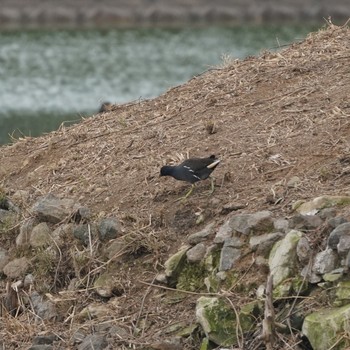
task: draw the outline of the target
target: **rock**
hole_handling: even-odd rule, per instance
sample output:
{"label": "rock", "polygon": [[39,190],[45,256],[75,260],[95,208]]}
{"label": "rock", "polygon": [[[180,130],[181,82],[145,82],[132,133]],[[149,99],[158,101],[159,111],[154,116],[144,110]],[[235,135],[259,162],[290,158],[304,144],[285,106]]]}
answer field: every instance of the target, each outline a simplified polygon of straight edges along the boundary
{"label": "rock", "polygon": [[44,300],[44,299],[38,292],[34,291],[30,296],[30,299],[35,313],[40,319],[50,321],[54,321],[57,317],[58,316],[55,305],[49,300]]}
{"label": "rock", "polygon": [[296,271],[297,265],[297,258],[296,249],[298,242],[302,236],[302,232],[291,230],[284,238],[276,243],[275,244],[270,253],[269,260],[269,265],[271,273],[273,276],[273,282],[274,286],[276,286],[283,281],[288,278],[293,276]]}
{"label": "rock", "polygon": [[31,274],[27,274],[24,279],[23,284],[24,288],[29,288],[29,287],[34,285],[35,279],[33,275]]}
{"label": "rock", "polygon": [[60,199],[53,194],[49,194],[40,198],[33,206],[31,210],[33,214],[37,216],[40,221],[44,221],[55,224],[61,222],[72,215],[72,218],[81,206],[72,199]]}
{"label": "rock", "polygon": [[190,262],[199,262],[204,258],[206,251],[206,246],[204,243],[200,243],[191,248],[186,252],[187,260]]}
{"label": "rock", "polygon": [[[237,344],[237,332],[238,326],[237,317],[232,307],[227,305],[223,300],[215,297],[202,297],[197,300],[196,309],[196,318],[198,323],[200,324],[209,340],[220,346],[232,346]],[[238,315],[240,331],[246,332],[252,328],[260,312],[259,302],[252,302],[241,307],[241,310]]]}
{"label": "rock", "polygon": [[35,336],[32,342],[32,345],[36,345],[53,344],[54,340],[58,340],[58,338],[57,336],[53,334],[48,334],[50,335],[43,335]]}
{"label": "rock", "polygon": [[166,340],[151,344],[151,348],[153,349],[160,350],[183,350],[183,345],[181,341],[181,337],[174,337],[174,338],[167,340]]}
{"label": "rock", "polygon": [[270,232],[273,228],[273,224],[272,213],[268,211],[262,211],[257,213],[249,214],[239,214],[235,215],[230,218],[220,227],[218,232],[214,240],[214,243],[222,243],[227,238],[232,237],[234,233],[242,234],[246,235],[255,234],[260,234],[266,232]]}
{"label": "rock", "polygon": [[301,237],[297,245],[297,250],[296,250],[299,262],[303,264],[307,264],[312,256],[311,253],[312,253],[311,248],[309,242],[306,237]]}
{"label": "rock", "polygon": [[237,248],[241,248],[243,244],[240,238],[238,237],[231,237],[226,239],[225,238],[224,245],[222,246],[226,247],[227,246]]}
{"label": "rock", "polygon": [[338,283],[336,287],[336,299],[334,303],[335,306],[339,306],[348,305],[350,304],[350,281],[342,281]]}
{"label": "rock", "polygon": [[81,224],[76,226],[75,226],[73,230],[73,236],[86,246],[89,245],[91,239],[91,243],[97,236],[97,229],[95,225],[93,224]]}
{"label": "rock", "polygon": [[333,229],[334,229],[340,225],[344,223],[345,223],[349,222],[344,218],[339,216],[340,217],[336,217],[328,219],[327,224],[327,225]]}
{"label": "rock", "polygon": [[106,303],[102,303],[92,302],[93,303],[89,303],[86,307],[82,309],[78,315],[78,319],[81,321],[89,320],[98,318],[102,319],[114,312],[113,311],[113,308],[110,307],[112,306]]}
{"label": "rock", "polygon": [[238,260],[241,255],[241,253],[240,249],[234,247],[228,246],[224,246],[221,250],[219,266],[219,271],[225,271],[229,270],[233,267],[235,262]]}
{"label": "rock", "polygon": [[334,249],[332,250],[337,250],[337,246],[340,240],[340,237],[344,235],[346,235],[350,236],[350,223],[343,223],[336,227],[330,234],[328,238],[328,242],[327,243],[329,248]]}
{"label": "rock", "polygon": [[318,216],[323,220],[328,220],[335,217],[337,213],[336,209],[331,207],[332,208],[325,208],[319,211]]}
{"label": "rock", "polygon": [[294,176],[290,178],[287,182],[287,187],[290,188],[294,188],[298,187],[301,183],[301,181],[299,177],[298,176]]}
{"label": "rock", "polygon": [[69,224],[64,224],[59,226],[51,233],[51,237],[52,239],[59,248],[63,247],[69,237],[71,237],[74,235],[73,231],[74,233],[75,224],[71,223],[67,223]]}
{"label": "rock", "polygon": [[202,242],[206,240],[212,235],[214,234],[215,230],[215,223],[213,222],[206,226],[200,231],[193,234],[189,235],[187,239],[189,244],[191,245],[195,245]]}
{"label": "rock", "polygon": [[267,257],[270,252],[273,245],[279,240],[284,237],[284,234],[279,232],[275,232],[277,233],[271,233],[263,234],[258,236],[254,236],[250,237],[249,244],[251,249],[256,252],[257,255],[260,255],[264,257]]}
{"label": "rock", "polygon": [[325,250],[318,253],[315,257],[314,263],[312,269],[312,271],[316,273],[317,274],[323,274],[328,273],[335,269],[338,259],[337,255],[333,250],[329,248]]}
{"label": "rock", "polygon": [[190,248],[187,246],[183,246],[185,247],[180,248],[180,250],[168,259],[164,264],[165,269],[165,273],[168,278],[170,285],[174,286],[176,283],[178,277],[185,263],[186,259],[186,255],[187,251]]}
{"label": "rock", "polygon": [[223,300],[215,297],[202,297],[197,300],[196,309],[196,317],[197,321],[202,327],[204,332],[209,339],[216,344],[222,346],[231,346],[237,344],[236,331],[236,316],[233,310],[225,304]]}
{"label": "rock", "polygon": [[279,218],[278,218],[273,221],[273,224],[275,231],[280,232],[287,233],[289,230],[289,223],[287,219]]}
{"label": "rock", "polygon": [[319,311],[307,315],[302,326],[302,332],[308,339],[313,349],[322,350],[326,350],[330,349],[335,350],[347,349],[350,345],[350,340],[343,334],[350,332],[350,305],[346,305],[339,308],[332,308]]}
{"label": "rock", "polygon": [[27,349],[29,350],[54,350],[54,349],[53,345],[49,344],[45,344],[43,345],[32,345],[32,346]]}
{"label": "rock", "polygon": [[16,214],[10,211],[2,209],[0,209],[0,224],[8,226],[9,227],[14,225],[12,224],[16,222]]}
{"label": "rock", "polygon": [[14,202],[19,203],[23,205],[28,203],[30,196],[30,195],[29,191],[23,190],[17,190],[11,197]]}
{"label": "rock", "polygon": [[222,215],[226,215],[233,211],[236,211],[240,209],[243,209],[247,206],[244,204],[230,203],[226,203],[221,209],[220,214]]}
{"label": "rock", "polygon": [[302,277],[306,279],[309,283],[314,284],[319,283],[322,279],[321,275],[319,275],[314,272],[313,272],[311,267],[307,265],[302,270],[300,274]]}
{"label": "rock", "polygon": [[108,298],[112,297],[114,295],[121,295],[123,294],[123,290],[121,285],[117,278],[115,278],[115,272],[113,271],[109,271],[104,273],[103,273],[95,280],[94,285],[95,290],[97,294],[101,296],[101,297]]}
{"label": "rock", "polygon": [[164,273],[158,273],[155,278],[155,282],[156,281],[159,283],[163,284],[167,284],[168,280],[166,274]]}
{"label": "rock", "polygon": [[107,255],[109,259],[113,259],[113,261],[116,261],[121,260],[125,252],[125,249],[127,245],[127,243],[123,237],[120,237],[110,242],[109,243],[105,248],[105,252]]}
{"label": "rock", "polygon": [[20,278],[24,277],[24,276],[30,265],[30,264],[29,260],[25,257],[21,257],[23,258],[18,258],[11,261],[6,264],[3,269],[4,274],[8,277],[13,279]]}
{"label": "rock", "polygon": [[315,215],[303,215],[299,214],[292,217],[289,221],[289,228],[297,230],[312,230],[322,225],[323,221],[322,220],[319,216]]}
{"label": "rock", "polygon": [[91,216],[90,210],[86,207],[82,207],[84,206],[80,207],[79,207],[73,216],[74,222],[78,224],[87,223],[89,220]]}
{"label": "rock", "polygon": [[46,222],[43,222],[33,227],[29,240],[30,245],[34,248],[42,247],[50,245],[51,242],[52,244],[50,233],[52,232]]}
{"label": "rock", "polygon": [[28,218],[30,219],[26,219],[20,227],[20,232],[18,236],[16,238],[16,245],[19,246],[29,244],[30,236],[33,229],[39,222],[36,218]]}
{"label": "rock", "polygon": [[9,260],[9,258],[8,254],[6,250],[0,247],[0,274],[2,274],[4,270],[4,267],[8,264]]}
{"label": "rock", "polygon": [[324,195],[326,196],[322,196],[315,198],[311,201],[303,203],[295,208],[295,210],[301,214],[306,215],[313,215],[315,214],[321,209],[337,206],[342,206],[349,205],[350,203],[350,197],[346,196],[332,196]]}
{"label": "rock", "polygon": [[329,273],[324,274],[323,276],[323,280],[327,282],[334,282],[339,280],[343,277],[344,271],[344,269],[343,268],[339,268],[334,270]]}
{"label": "rock", "polygon": [[110,240],[118,237],[122,235],[122,233],[119,221],[115,218],[103,218],[98,224],[98,232],[99,238],[102,242],[106,242]]}
{"label": "rock", "polygon": [[337,245],[337,251],[340,258],[345,258],[350,250],[350,235],[341,235],[339,241],[339,242]]}
{"label": "rock", "polygon": [[77,348],[77,350],[98,350],[105,349],[108,347],[108,343],[105,335],[99,334],[100,333],[96,333],[92,335],[88,335],[83,341]]}

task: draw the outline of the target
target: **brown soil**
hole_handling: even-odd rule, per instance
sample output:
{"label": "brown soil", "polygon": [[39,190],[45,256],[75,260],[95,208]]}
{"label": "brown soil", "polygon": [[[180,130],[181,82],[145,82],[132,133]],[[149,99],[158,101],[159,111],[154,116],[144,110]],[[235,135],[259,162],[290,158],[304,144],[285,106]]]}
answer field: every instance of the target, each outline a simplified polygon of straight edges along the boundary
{"label": "brown soil", "polygon": [[[169,255],[177,250],[189,235],[215,219],[219,225],[226,217],[218,215],[225,204],[231,203],[245,206],[244,212],[268,209],[280,216],[291,214],[291,203],[298,199],[308,199],[324,194],[348,194],[349,179],[350,115],[350,32],[348,27],[337,27],[330,25],[327,29],[311,34],[303,41],[277,53],[265,52],[261,56],[227,62],[223,66],[212,69],[182,85],[171,89],[155,99],[114,106],[112,111],[97,115],[71,127],[62,127],[57,131],[40,137],[17,140],[14,144],[0,148],[0,183],[10,196],[19,188],[30,192],[30,200],[20,205],[28,209],[39,196],[51,192],[61,197],[72,197],[90,208],[95,217],[115,215],[122,221],[125,233],[140,234],[146,253],[135,255],[120,269],[123,294],[118,301],[117,318],[130,332],[129,342],[138,348],[167,336],[161,332],[165,327],[180,320],[187,324],[193,324],[195,295],[180,295],[160,288],[150,287],[143,282],[151,282]],[[202,181],[187,201],[175,201],[188,190],[188,185],[169,178],[158,178],[160,166],[191,156],[208,156],[213,154],[223,160],[213,174],[216,179],[216,191],[209,197],[210,182]],[[30,328],[25,335],[16,335],[23,345],[30,335],[46,328],[42,325],[37,327],[21,324],[21,328]],[[67,343],[74,327],[68,324],[55,331],[59,334],[67,334]],[[294,175],[301,179],[300,186],[291,189],[286,184]],[[252,270],[246,278],[258,282],[265,279]],[[143,327],[139,333],[133,332],[135,323],[144,320]],[[174,298],[174,305],[163,303],[166,294],[168,302],[172,293]],[[251,259],[241,264],[243,272],[251,263]],[[203,215],[203,224],[196,224],[199,214]]]}

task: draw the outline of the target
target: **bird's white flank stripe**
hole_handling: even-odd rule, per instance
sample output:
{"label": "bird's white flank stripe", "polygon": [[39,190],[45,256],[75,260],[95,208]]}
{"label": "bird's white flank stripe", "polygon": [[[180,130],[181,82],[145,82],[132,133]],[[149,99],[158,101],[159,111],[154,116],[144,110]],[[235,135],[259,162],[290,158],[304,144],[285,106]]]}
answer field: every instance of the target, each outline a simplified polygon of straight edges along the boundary
{"label": "bird's white flank stripe", "polygon": [[216,161],[208,165],[207,168],[210,169],[214,167],[221,162],[219,161],[221,160],[216,160]]}
{"label": "bird's white flank stripe", "polygon": [[194,171],[188,166],[184,166],[184,168],[188,169],[190,172],[194,173]]}

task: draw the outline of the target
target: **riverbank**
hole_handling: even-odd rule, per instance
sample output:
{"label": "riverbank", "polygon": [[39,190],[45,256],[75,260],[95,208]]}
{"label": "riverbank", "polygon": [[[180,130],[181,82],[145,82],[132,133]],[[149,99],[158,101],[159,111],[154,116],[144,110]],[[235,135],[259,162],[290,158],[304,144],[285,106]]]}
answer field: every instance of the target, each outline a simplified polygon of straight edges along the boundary
{"label": "riverbank", "polygon": [[242,0],[231,1],[225,0],[213,2],[208,0],[176,1],[146,0],[118,1],[118,4],[109,0],[104,0],[97,2],[92,0],[82,1],[62,1],[58,2],[42,0],[1,0],[0,5],[0,28],[11,27],[48,27],[57,26],[62,27],[79,26],[124,26],[147,25],[177,25],[184,24],[199,25],[203,23],[221,23],[240,24],[245,23],[296,22],[304,22],[308,21],[319,23],[325,18],[332,17],[334,23],[343,24],[350,16],[350,7],[347,0],[322,1],[302,0],[295,1],[289,0],[258,1],[252,0],[248,1]]}

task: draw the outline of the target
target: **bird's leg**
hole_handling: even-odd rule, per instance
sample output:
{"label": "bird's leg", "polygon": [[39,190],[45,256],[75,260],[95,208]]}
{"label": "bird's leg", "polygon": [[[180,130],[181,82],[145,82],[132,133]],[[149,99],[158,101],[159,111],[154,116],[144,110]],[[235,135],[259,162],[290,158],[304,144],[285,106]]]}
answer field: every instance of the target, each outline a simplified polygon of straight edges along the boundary
{"label": "bird's leg", "polygon": [[215,189],[215,182],[214,184],[215,180],[213,177],[210,177],[211,183],[211,190],[209,191],[209,195],[213,194],[213,193]]}
{"label": "bird's leg", "polygon": [[185,200],[190,196],[195,186],[196,185],[192,184],[189,190],[185,195],[185,196],[179,198],[175,201]]}

